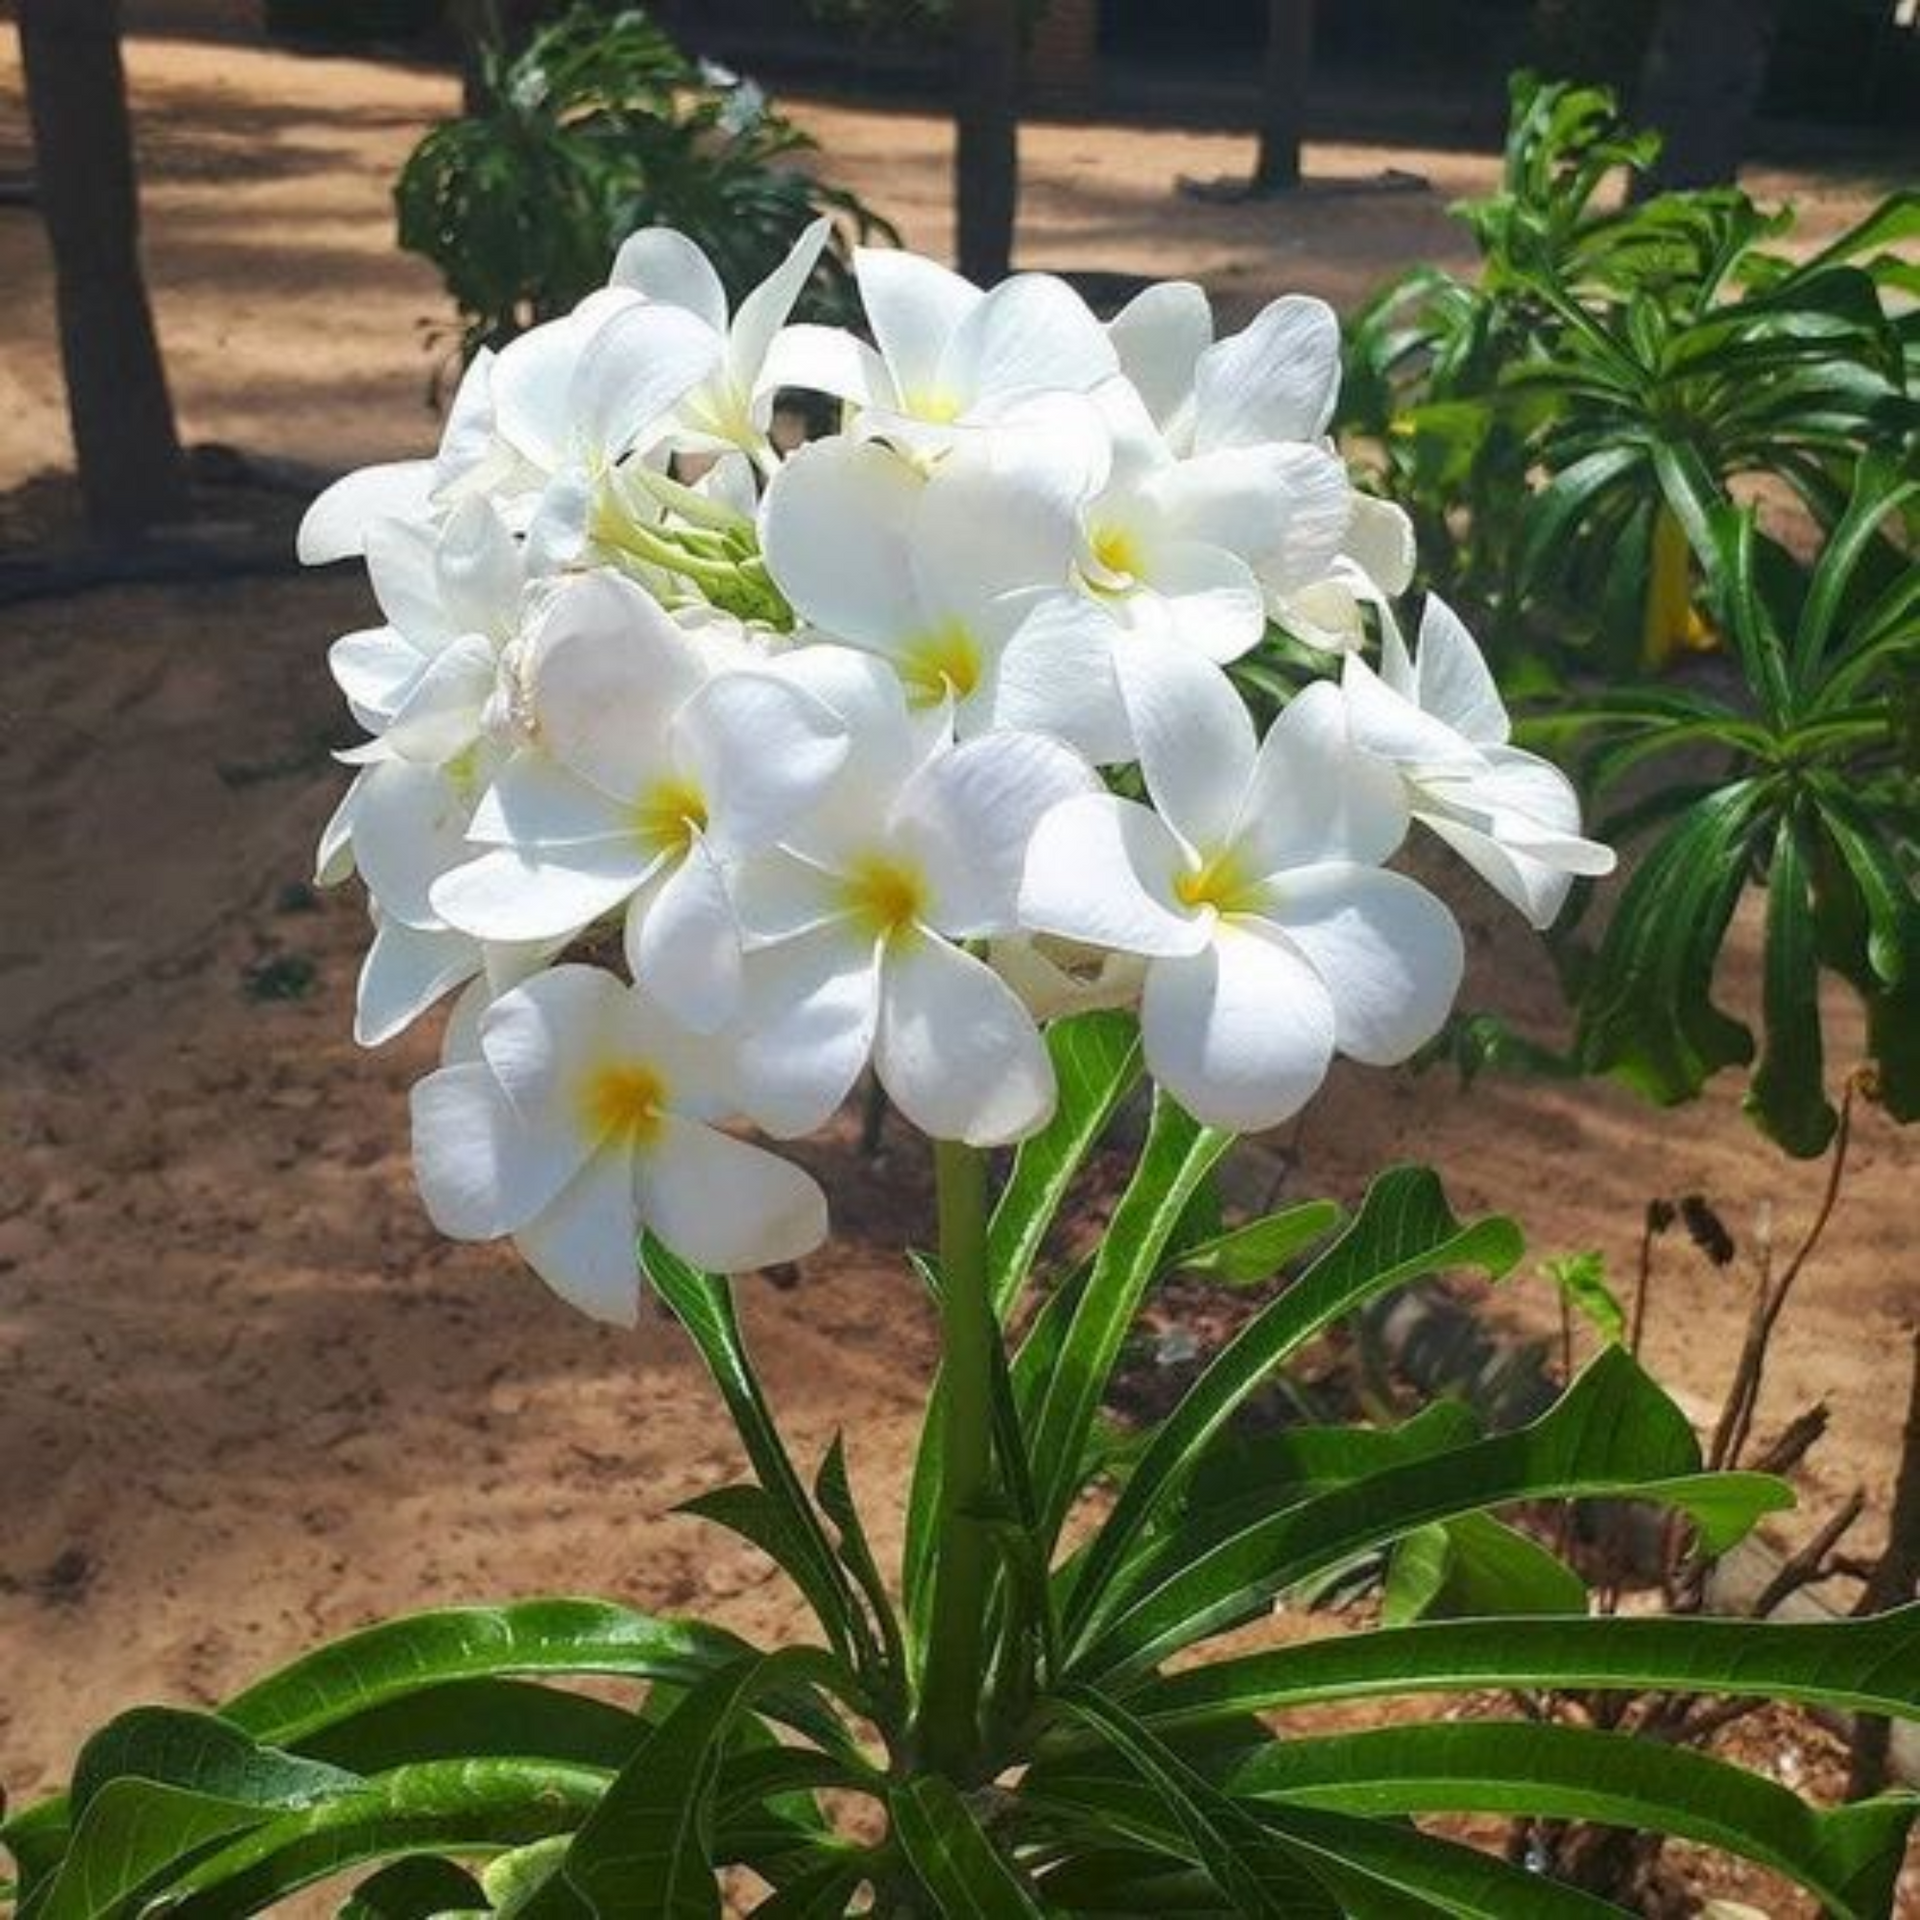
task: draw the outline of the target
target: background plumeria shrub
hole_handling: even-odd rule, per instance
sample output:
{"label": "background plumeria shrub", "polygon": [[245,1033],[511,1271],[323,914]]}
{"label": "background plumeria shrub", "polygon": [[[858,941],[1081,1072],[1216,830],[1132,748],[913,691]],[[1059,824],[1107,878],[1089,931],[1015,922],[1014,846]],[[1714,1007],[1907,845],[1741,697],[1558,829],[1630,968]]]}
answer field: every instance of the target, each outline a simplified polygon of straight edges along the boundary
{"label": "background plumeria shrub", "polygon": [[[1880,1713],[1914,1713],[1920,1610],[1826,1628],[1586,1616],[1580,1580],[1493,1510],[1597,1494],[1661,1503],[1717,1552],[1791,1497],[1767,1475],[1706,1472],[1688,1420],[1617,1347],[1529,1427],[1493,1434],[1449,1402],[1392,1429],[1241,1432],[1235,1414],[1304,1344],[1360,1304],[1435,1270],[1512,1268],[1521,1247],[1509,1222],[1456,1220],[1430,1173],[1390,1171],[1352,1215],[1314,1201],[1219,1234],[1194,1204],[1235,1135],[1297,1114],[1340,1056],[1384,1067],[1427,1045],[1452,1009],[1464,943],[1444,902],[1391,864],[1418,822],[1539,928],[1553,923],[1575,879],[1610,871],[1559,771],[1521,748],[1469,631],[1432,597],[1409,641],[1391,605],[1411,571],[1406,521],[1355,490],[1326,436],[1338,389],[1339,329],[1320,302],[1285,298],[1222,338],[1197,287],[1155,286],[1104,326],[1062,281],[1025,274],[985,291],[910,253],[856,254],[864,333],[790,322],[827,238],[822,221],[737,304],[698,247],[660,228],[626,242],[604,290],[471,365],[434,458],[355,473],[316,502],[301,535],[308,561],[363,556],[385,623],[335,643],[333,669],[366,738],[319,855],[324,880],[360,874],[374,920],[356,1022],[377,1045],[453,995],[440,1065],[413,1090],[414,1158],[428,1211],[452,1236],[507,1239],[565,1301],[622,1323],[655,1291],[707,1359],[755,1474],[694,1504],[781,1563],[818,1617],[820,1644],[772,1649],[585,1599],[426,1614],[324,1649],[207,1715],[142,1708],[88,1745],[70,1791],[5,1828],[33,1917],[245,1912],[367,1864],[351,1912],[716,1916],[722,1867],[761,1914],[1594,1914],[1604,1901],[1420,1830],[1406,1816],[1452,1810],[1615,1821],[1723,1846],[1800,1881],[1837,1915],[1887,1914],[1912,1807],[1897,1796],[1827,1813],[1719,1760],[1584,1723],[1444,1721],[1278,1739],[1268,1716],[1303,1703],[1440,1689],[1747,1691]],[[808,1483],[783,1445],[720,1276],[802,1257],[828,1235],[827,1199],[772,1143],[820,1128],[868,1073],[936,1153],[939,1254],[914,1263],[941,1316],[942,1347],[897,1579],[877,1567],[836,1444]],[[1288,1278],[1164,1420],[1116,1452],[1098,1414],[1139,1305],[1163,1271],[1209,1265]],[[1193,1663],[1188,1656],[1301,1586],[1415,1536],[1446,1571],[1374,1632]],[[1061,1275],[1039,1256],[1082,1165],[1143,1079],[1154,1083],[1145,1140],[1097,1252]],[[1287,658],[1292,692],[1262,731],[1236,679],[1263,652]],[[772,432],[778,395],[808,391],[841,430],[794,447]],[[546,1684],[582,1674],[623,1684],[608,1698]]]}

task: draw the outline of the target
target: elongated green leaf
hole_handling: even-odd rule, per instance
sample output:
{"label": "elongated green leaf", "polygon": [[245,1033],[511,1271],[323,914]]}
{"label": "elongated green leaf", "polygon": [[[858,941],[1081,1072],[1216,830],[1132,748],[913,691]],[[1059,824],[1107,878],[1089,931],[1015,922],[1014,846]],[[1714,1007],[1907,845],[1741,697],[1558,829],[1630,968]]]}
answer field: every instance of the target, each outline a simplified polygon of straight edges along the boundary
{"label": "elongated green leaf", "polygon": [[1339,1204],[1326,1200],[1303,1202],[1179,1248],[1170,1257],[1169,1265],[1180,1273],[1205,1275],[1231,1286],[1257,1285],[1274,1279],[1289,1260],[1334,1229],[1343,1218]]}
{"label": "elongated green leaf", "polygon": [[1056,1531],[1078,1490],[1080,1465],[1098,1408],[1141,1299],[1160,1268],[1162,1258],[1192,1194],[1231,1143],[1231,1136],[1198,1126],[1163,1092],[1156,1094],[1153,1121],[1133,1177],[1112,1218],[1085,1288],[1080,1292],[1030,1432],[1029,1454],[1036,1468],[1036,1490],[1042,1523],[1049,1533]]}
{"label": "elongated green leaf", "polygon": [[1464,1228],[1447,1207],[1439,1180],[1427,1169],[1399,1168],[1376,1179],[1352,1224],[1330,1250],[1252,1320],[1212,1363],[1160,1429],[1132,1473],[1073,1586],[1069,1633],[1080,1633],[1133,1542],[1193,1469],[1203,1451],[1250,1394],[1307,1341],[1362,1303],[1426,1273],[1471,1264],[1498,1276],[1518,1260],[1522,1240],[1511,1222],[1492,1218]]}
{"label": "elongated green leaf", "polygon": [[840,1559],[864,1596],[886,1653],[885,1673],[897,1677],[905,1671],[905,1648],[898,1619],[856,1504],[848,1474],[843,1436],[837,1433],[816,1475],[815,1494],[821,1509],[837,1531]]}
{"label": "elongated green leaf", "polygon": [[888,1796],[893,1835],[924,1891],[947,1920],[1027,1920],[1043,1911],[993,1844],[957,1791],[941,1777],[924,1775],[903,1782]]}
{"label": "elongated green leaf", "polygon": [[1692,1097],[1715,1071],[1750,1060],[1753,1040],[1746,1027],[1714,1007],[1710,995],[1719,950],[1746,877],[1746,862],[1763,797],[1755,782],[1741,781],[1720,789],[1682,815],[1647,854],[1620,898],[1581,998],[1579,1054],[1590,1072],[1614,1072],[1651,1098],[1668,1105]]}
{"label": "elongated green leaf", "polygon": [[757,1698],[798,1681],[839,1687],[849,1684],[830,1657],[807,1649],[789,1649],[736,1662],[693,1687],[658,1726],[610,1786],[568,1852],[566,1877],[591,1904],[599,1920],[716,1920],[721,1910],[715,1871],[718,1787],[732,1736]]}
{"label": "elongated green leaf", "polygon": [[556,1598],[430,1612],[382,1623],[315,1650],[235,1696],[218,1709],[222,1717],[268,1744],[297,1745],[338,1722],[424,1689],[460,1679],[520,1676],[596,1675],[690,1685],[752,1651],[738,1637],[700,1623],[663,1621],[621,1606],[593,1599]]}
{"label": "elongated green leaf", "polygon": [[1106,1847],[1077,1853],[1040,1876],[1039,1885],[1048,1907],[1075,1914],[1107,1915],[1130,1920],[1141,1914],[1205,1914],[1220,1920],[1234,1920],[1234,1913],[1207,1874],[1187,1861],[1143,1848]]}
{"label": "elongated green leaf", "polygon": [[869,1876],[864,1856],[856,1855],[845,1860],[830,1860],[790,1880],[753,1909],[755,1920],[846,1920],[852,1899]]}
{"label": "elongated green leaf", "polygon": [[546,1762],[495,1759],[400,1768],[303,1812],[281,1814],[198,1860],[166,1884],[170,1912],[190,1920],[208,1920],[273,1905],[299,1889],[355,1865],[417,1853],[483,1854],[519,1847],[574,1828],[588,1817],[608,1782],[605,1772]]}
{"label": "elongated green leaf", "polygon": [[834,1618],[841,1608],[841,1592],[823,1573],[814,1542],[797,1521],[792,1505],[757,1484],[738,1484],[710,1489],[681,1503],[677,1511],[725,1528],[761,1551],[787,1574],[819,1619],[824,1622]]}
{"label": "elongated green leaf", "polygon": [[424,1854],[397,1861],[363,1880],[341,1905],[336,1920],[432,1920],[432,1916],[456,1911],[485,1912],[491,1904],[480,1884],[466,1870],[444,1857]]}
{"label": "elongated green leaf", "polygon": [[1436,1812],[1474,1812],[1600,1822],[1692,1840],[1770,1867],[1816,1894],[1840,1920],[1874,1920],[1886,1911],[1916,1803],[1893,1799],[1821,1814],[1781,1785],[1686,1748],[1615,1733],[1533,1722],[1429,1723],[1272,1743],[1236,1767],[1223,1783],[1231,1794],[1276,1797],[1293,1804],[1374,1817]]}
{"label": "elongated green leaf", "polygon": [[520,1916],[531,1916],[533,1920],[562,1920],[562,1916],[591,1920],[591,1911],[564,1880],[564,1860],[572,1835],[560,1834],[493,1856],[481,1870],[481,1884],[487,1903],[501,1920],[520,1920]]}
{"label": "elongated green leaf", "polygon": [[991,1217],[988,1246],[989,1275],[996,1311],[1003,1319],[1016,1299],[1071,1184],[1142,1071],[1137,1023],[1126,1013],[1102,1011],[1055,1022],[1046,1036],[1059,1090],[1054,1115],[1046,1128],[1019,1146],[1011,1174]]}
{"label": "elongated green leaf", "polygon": [[729,1410],[762,1487],[784,1509],[796,1564],[805,1565],[805,1578],[795,1575],[836,1652],[849,1658],[873,1656],[859,1603],[780,1435],[741,1335],[728,1283],[683,1262],[651,1235],[643,1236],[642,1261],[649,1279],[694,1341]]}
{"label": "elongated green leaf", "polygon": [[635,1713],[589,1696],[514,1680],[475,1679],[444,1682],[377,1705],[334,1723],[301,1742],[301,1752],[365,1776],[427,1761],[496,1757],[541,1758],[616,1771],[646,1734],[643,1721]]}
{"label": "elongated green leaf", "polygon": [[1825,1096],[1818,957],[1802,837],[1796,821],[1783,820],[1775,836],[1768,881],[1763,999],[1766,1042],[1746,1095],[1746,1109],[1784,1149],[1799,1158],[1815,1157],[1826,1150],[1837,1124],[1837,1114]]}
{"label": "elongated green leaf", "polygon": [[1270,1843],[1255,1823],[1120,1705],[1093,1688],[1070,1683],[1055,1691],[1055,1704],[1088,1728],[1127,1764],[1151,1790],[1160,1816],[1168,1819],[1192,1857],[1242,1914],[1273,1916],[1339,1916],[1340,1910],[1318,1876],[1302,1866],[1286,1848]]}
{"label": "elongated green leaf", "polygon": [[1414,1531],[1399,1541],[1385,1582],[1381,1612],[1382,1625],[1403,1625],[1420,1618],[1487,1617],[1511,1614],[1586,1614],[1588,1590],[1578,1574],[1538,1542],[1486,1514],[1475,1513]]}
{"label": "elongated green leaf", "polygon": [[1233,1724],[1247,1714],[1336,1700],[1427,1692],[1468,1692],[1491,1688],[1613,1689],[1745,1695],[1910,1719],[1920,1718],[1920,1603],[1878,1617],[1827,1623],[1787,1624],[1703,1618],[1529,1618],[1425,1624],[1346,1635],[1235,1658],[1154,1680],[1130,1700],[1145,1722],[1163,1731]]}
{"label": "elongated green leaf", "polygon": [[1685,1417],[1622,1349],[1607,1348],[1547,1412],[1530,1426],[1335,1488],[1228,1532],[1204,1523],[1178,1528],[1131,1578],[1124,1604],[1090,1634],[1079,1667],[1086,1676],[1135,1677],[1182,1647],[1258,1615],[1274,1594],[1418,1526],[1505,1503],[1542,1498],[1631,1496],[1679,1507],[1692,1518],[1708,1553],[1722,1552],[1763,1513],[1792,1503],[1790,1488],[1764,1475],[1699,1473],[1698,1444]]}

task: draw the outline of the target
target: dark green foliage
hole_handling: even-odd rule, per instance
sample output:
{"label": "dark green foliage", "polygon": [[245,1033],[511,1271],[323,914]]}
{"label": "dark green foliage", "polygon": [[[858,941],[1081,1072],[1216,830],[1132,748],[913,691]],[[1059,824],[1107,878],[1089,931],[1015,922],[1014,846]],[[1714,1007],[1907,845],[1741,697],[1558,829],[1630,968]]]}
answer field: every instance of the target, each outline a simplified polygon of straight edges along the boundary
{"label": "dark green foliage", "polygon": [[603,282],[620,241],[643,226],[668,223],[703,247],[735,302],[769,273],[812,219],[832,214],[837,234],[816,272],[805,317],[842,322],[853,315],[848,251],[852,241],[898,236],[852,194],[821,183],[800,163],[814,144],[748,83],[694,63],[638,9],[614,14],[583,3],[540,31],[511,58],[490,50],[484,60],[485,109],[434,128],[410,157],[396,187],[400,243],[437,266],[462,317],[461,352],[499,345],[536,323],[564,314]]}
{"label": "dark green foliage", "polygon": [[[1785,1492],[1763,1476],[1704,1473],[1688,1421],[1619,1347],[1612,1347],[1532,1426],[1487,1438],[1466,1409],[1442,1401],[1397,1428],[1242,1430],[1232,1416],[1306,1341],[1359,1304],[1438,1268],[1510,1269],[1522,1250],[1509,1222],[1456,1220],[1431,1173],[1389,1172],[1344,1223],[1330,1206],[1301,1207],[1206,1250],[1177,1234],[1217,1143],[1165,1104],[1097,1261],[1043,1303],[998,1387],[999,1486],[979,1748],[963,1779],[929,1769],[914,1739],[921,1652],[878,1577],[837,1444],[808,1490],[774,1426],[723,1284],[646,1248],[647,1270],[717,1376],[757,1478],[703,1504],[778,1560],[818,1612],[826,1646],[761,1653],[723,1633],[585,1600],[534,1601],[395,1621],[314,1653],[208,1714],[142,1708],[112,1723],[83,1750],[69,1794],[17,1815],[0,1833],[18,1861],[22,1920],[118,1920],[160,1906],[195,1920],[257,1911],[344,1871],[347,1920],[488,1912],[515,1920],[718,1920],[717,1867],[750,1869],[768,1920],[836,1920],[854,1910],[1012,1920],[1045,1913],[1404,1915],[1554,1920],[1623,1910],[1407,1824],[1414,1813],[1522,1815],[1664,1831],[1754,1861],[1807,1887],[1838,1920],[1885,1920],[1915,1803],[1896,1795],[1826,1813],[1726,1762],[1600,1730],[1474,1716],[1278,1738],[1268,1717],[1329,1699],[1564,1689],[1755,1694],[1870,1712],[1920,1716],[1920,1609],[1829,1626],[1589,1617],[1579,1578],[1493,1510],[1590,1490],[1629,1495],[1683,1512],[1711,1551],[1731,1543]],[[1291,1276],[1129,1458],[1109,1521],[1076,1549],[1065,1524],[1101,1469],[1090,1427],[1117,1358],[1112,1329],[1145,1284],[1203,1253],[1230,1271],[1244,1254]],[[1006,1185],[988,1282],[1009,1310],[1057,1207],[1139,1067],[1128,1023],[1103,1014],[1055,1030],[1064,1101]],[[1382,1626],[1163,1671],[1160,1661],[1256,1616],[1268,1598],[1340,1561],[1392,1551]],[[869,1803],[866,1818],[842,1831],[822,1796]],[[936,1496],[937,1472],[915,1483],[915,1539]]]}

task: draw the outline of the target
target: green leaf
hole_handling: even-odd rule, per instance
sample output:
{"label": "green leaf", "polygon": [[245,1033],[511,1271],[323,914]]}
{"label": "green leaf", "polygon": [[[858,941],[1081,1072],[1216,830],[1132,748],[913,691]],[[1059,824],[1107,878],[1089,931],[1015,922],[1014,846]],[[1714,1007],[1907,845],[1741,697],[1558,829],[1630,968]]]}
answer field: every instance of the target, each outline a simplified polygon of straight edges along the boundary
{"label": "green leaf", "polygon": [[1419,1526],[1485,1508],[1548,1497],[1630,1496],[1678,1507],[1692,1518],[1708,1554],[1722,1552],[1764,1513],[1791,1504],[1791,1489],[1767,1475],[1700,1473],[1698,1444],[1684,1415],[1621,1348],[1607,1348],[1546,1413],[1530,1426],[1387,1470],[1233,1527],[1203,1521],[1178,1527],[1131,1578],[1125,1602],[1089,1640],[1078,1664],[1083,1675],[1135,1678],[1175,1651],[1258,1615],[1274,1595]]}
{"label": "green leaf", "polygon": [[1183,1247],[1171,1256],[1167,1265],[1179,1273],[1204,1275],[1234,1287],[1258,1285],[1274,1279],[1293,1256],[1323,1237],[1341,1222],[1342,1212],[1337,1203],[1328,1200],[1306,1201]]}
{"label": "green leaf", "polygon": [[794,1878],[752,1909],[756,1920],[845,1920],[852,1899],[870,1875],[863,1855],[846,1860],[830,1860]]}
{"label": "green leaf", "polygon": [[1539,1272],[1574,1310],[1578,1311],[1608,1344],[1619,1344],[1625,1339],[1627,1330],[1624,1309],[1608,1284],[1605,1256],[1597,1250],[1588,1250],[1544,1260]]}
{"label": "green leaf", "polygon": [[1715,1071],[1752,1058],[1749,1030],[1714,1007],[1709,997],[1720,946],[1745,881],[1748,850],[1763,797],[1755,782],[1742,781],[1719,790],[1684,813],[1645,856],[1620,898],[1580,999],[1580,1055],[1590,1072],[1612,1072],[1663,1105],[1691,1098]]}
{"label": "green leaf", "polygon": [[688,1691],[614,1780],[567,1854],[566,1877],[592,1905],[598,1920],[717,1920],[721,1907],[714,1873],[718,1786],[731,1739],[756,1699],[799,1680],[839,1688],[848,1682],[831,1657],[803,1648],[756,1656],[716,1673]]}
{"label": "green leaf", "polygon": [[790,1541],[791,1561],[782,1559],[808,1598],[836,1652],[871,1665],[872,1652],[860,1606],[782,1440],[749,1357],[726,1282],[687,1265],[649,1234],[642,1243],[642,1262],[649,1279],[692,1338],[721,1393],[766,1495],[784,1511],[783,1540]]}
{"label": "green leaf", "polygon": [[1585,1615],[1588,1601],[1587,1587],[1577,1573],[1531,1537],[1481,1512],[1415,1530],[1398,1542],[1386,1580],[1381,1609],[1381,1624],[1395,1627],[1422,1618],[1495,1617],[1505,1615]]}
{"label": "green leaf", "polygon": [[1871,1920],[1887,1911],[1917,1803],[1893,1798],[1823,1814],[1779,1784],[1686,1748],[1628,1735],[1536,1722],[1433,1723],[1272,1742],[1234,1768],[1223,1784],[1228,1792],[1374,1818],[1462,1811],[1591,1822],[1662,1833],[1716,1848],[1776,1870],[1817,1895],[1840,1920]]}
{"label": "green leaf", "polygon": [[1791,817],[1781,823],[1775,837],[1768,884],[1763,987],[1765,1046],[1746,1095],[1746,1109],[1787,1152],[1802,1159],[1825,1152],[1837,1124],[1837,1114],[1825,1096],[1816,930],[1808,890],[1808,868],[1798,824]]}
{"label": "green leaf", "polygon": [[486,1911],[491,1904],[480,1883],[453,1861],[437,1855],[415,1855],[395,1862],[363,1880],[339,1908],[337,1920],[428,1920],[442,1913]]}
{"label": "green leaf", "polygon": [[368,1861],[423,1852],[481,1854],[516,1848],[576,1827],[587,1818],[608,1783],[606,1773],[548,1762],[492,1759],[402,1767],[303,1811],[283,1813],[239,1836],[166,1881],[168,1911],[184,1920],[204,1920],[269,1907],[302,1887]]}
{"label": "green leaf", "polygon": [[690,1685],[752,1651],[738,1637],[704,1624],[663,1621],[615,1604],[591,1599],[558,1598],[435,1611],[381,1623],[315,1650],[235,1696],[219,1709],[221,1717],[267,1743],[291,1747],[376,1706],[455,1680],[522,1675],[596,1675]]}
{"label": "green leaf", "polygon": [[1199,1126],[1164,1092],[1156,1092],[1152,1124],[1133,1176],[1112,1217],[1084,1289],[1079,1294],[1030,1430],[1028,1450],[1037,1472],[1036,1489],[1041,1519],[1049,1534],[1057,1529],[1079,1489],[1081,1463],[1099,1406],[1144,1293],[1160,1269],[1165,1251],[1192,1194],[1231,1143],[1232,1136]]}
{"label": "green leaf", "polygon": [[1010,1178],[996,1203],[989,1226],[988,1267],[996,1312],[1004,1319],[1017,1297],[1074,1178],[1140,1076],[1142,1066],[1138,1024],[1127,1013],[1100,1011],[1055,1022],[1046,1035],[1058,1089],[1054,1115],[1047,1127],[1018,1146]]}
{"label": "green leaf", "polygon": [[522,1915],[578,1914],[582,1920],[590,1920],[590,1912],[566,1884],[563,1869],[572,1835],[561,1834],[494,1856],[482,1870],[481,1883],[488,1904],[501,1920],[515,1920]]}
{"label": "green leaf", "polygon": [[900,1783],[888,1797],[893,1836],[922,1888],[947,1920],[1023,1920],[1044,1912],[995,1847],[959,1793],[943,1777],[922,1775]]}
{"label": "green leaf", "polygon": [[1248,1714],[1325,1702],[1416,1693],[1528,1688],[1727,1693],[1910,1719],[1920,1718],[1920,1603],[1877,1617],[1810,1624],[1694,1618],[1522,1618],[1425,1624],[1346,1635],[1234,1658],[1151,1681],[1131,1701],[1145,1722],[1164,1731],[1235,1723]]}
{"label": "green leaf", "polygon": [[1302,1345],[1360,1304],[1429,1272],[1475,1265],[1497,1276],[1518,1260],[1522,1241],[1513,1223],[1496,1217],[1463,1227],[1448,1208],[1439,1179],[1428,1169],[1399,1167],[1376,1179],[1351,1225],[1328,1251],[1253,1319],[1208,1367],[1155,1435],[1094,1542],[1073,1585],[1069,1631],[1080,1636],[1132,1544],[1193,1470],[1203,1452],[1245,1400]]}

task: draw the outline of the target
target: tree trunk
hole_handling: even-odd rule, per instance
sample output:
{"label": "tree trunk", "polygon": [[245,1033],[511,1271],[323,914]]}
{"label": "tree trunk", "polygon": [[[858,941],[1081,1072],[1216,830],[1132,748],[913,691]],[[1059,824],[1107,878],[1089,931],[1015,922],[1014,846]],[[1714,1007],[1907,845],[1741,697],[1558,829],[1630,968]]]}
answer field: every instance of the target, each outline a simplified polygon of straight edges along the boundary
{"label": "tree trunk", "polygon": [[960,272],[987,286],[1005,277],[1011,269],[1018,191],[1018,100],[1021,58],[1021,41],[1018,0],[959,0],[955,15],[958,54],[955,169],[957,253]]}
{"label": "tree trunk", "polygon": [[35,143],[38,190],[54,258],[58,316],[72,432],[88,519],[105,537],[122,538],[190,512],[187,479],[139,260],[137,194],[116,0],[20,0],[19,29]]}
{"label": "tree trunk", "polygon": [[1275,192],[1295,189],[1301,181],[1301,153],[1313,54],[1315,0],[1269,0],[1258,151],[1252,185],[1256,192]]}
{"label": "tree trunk", "polygon": [[1637,116],[1664,136],[1661,160],[1644,182],[1644,192],[1732,184],[1742,157],[1749,123],[1763,87],[1782,0],[1661,0],[1639,80]]}

